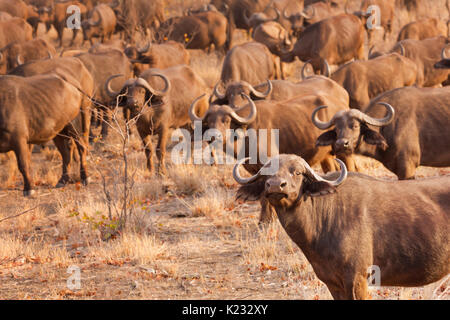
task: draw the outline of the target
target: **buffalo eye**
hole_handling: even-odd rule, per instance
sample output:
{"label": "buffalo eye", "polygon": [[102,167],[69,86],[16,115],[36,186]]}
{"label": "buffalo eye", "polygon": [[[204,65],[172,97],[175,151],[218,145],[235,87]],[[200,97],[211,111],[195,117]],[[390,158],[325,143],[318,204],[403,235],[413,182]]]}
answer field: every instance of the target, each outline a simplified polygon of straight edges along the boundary
{"label": "buffalo eye", "polygon": [[292,176],[296,176],[301,175],[301,172],[298,170],[297,170],[293,167],[289,169],[290,173]]}

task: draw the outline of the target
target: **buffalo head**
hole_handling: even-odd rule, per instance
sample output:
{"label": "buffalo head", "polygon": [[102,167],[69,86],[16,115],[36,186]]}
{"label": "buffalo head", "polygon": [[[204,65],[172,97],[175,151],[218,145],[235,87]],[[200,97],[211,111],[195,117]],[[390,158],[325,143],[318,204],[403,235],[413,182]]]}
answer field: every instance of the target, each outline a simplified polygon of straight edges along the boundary
{"label": "buffalo head", "polygon": [[441,54],[442,60],[438,62],[435,64],[435,68],[442,69],[450,69],[450,59],[446,54],[447,47],[444,47]]}
{"label": "buffalo head", "polygon": [[[210,103],[214,97],[218,98],[214,101],[214,104],[225,104],[230,105],[233,109],[246,102],[244,96],[245,95],[250,96],[254,100],[258,100],[265,99],[272,93],[273,86],[270,80],[266,80],[268,82],[257,85],[256,88],[249,83],[245,81],[239,81],[233,82],[227,85],[225,93],[220,93],[219,86],[220,82],[217,83],[214,88],[213,93],[210,98]],[[264,92],[258,90],[266,86],[267,87]]]}
{"label": "buffalo head", "polygon": [[138,48],[137,46],[128,46],[124,51],[125,54],[133,65],[134,76],[138,76],[145,69],[144,64],[148,64],[148,65],[152,64],[154,59],[151,54],[148,53],[151,48],[151,43],[147,41],[147,44],[143,47]]}
{"label": "buffalo head", "polygon": [[323,122],[317,118],[317,113],[322,109],[327,107],[325,106],[317,107],[312,114],[312,121],[317,128],[324,130],[328,129],[334,126],[334,129],[326,132],[319,136],[316,141],[316,146],[323,146],[332,145],[333,149],[336,154],[348,155],[357,150],[362,140],[368,144],[375,145],[383,150],[387,149],[388,145],[384,137],[379,133],[369,128],[368,125],[380,127],[388,125],[394,119],[395,111],[391,105],[383,102],[378,102],[387,109],[387,115],[381,119],[374,118],[358,110],[354,109],[347,111],[338,111],[329,122]]}
{"label": "buffalo head", "polygon": [[336,192],[336,187],[343,183],[347,176],[347,170],[345,164],[337,158],[336,160],[340,164],[341,170],[339,177],[334,180],[327,180],[318,175],[303,158],[293,155],[282,154],[272,158],[253,176],[246,178],[242,177],[239,172],[239,167],[250,158],[243,159],[237,162],[233,170],[233,177],[241,185],[236,196],[245,200],[256,200],[265,197],[274,207],[280,207],[289,208],[296,205],[304,196],[320,196]]}
{"label": "buffalo head", "polygon": [[289,21],[291,25],[292,34],[295,36],[299,36],[300,34],[303,30],[308,24],[308,20],[309,20],[314,17],[315,13],[315,11],[314,7],[310,6],[308,6],[301,12],[294,13],[290,14],[287,13],[287,8],[285,7],[283,11],[283,18]]}
{"label": "buffalo head", "polygon": [[243,15],[246,25],[254,29],[259,25],[266,22],[272,21],[276,21],[280,19],[280,13],[278,9],[276,8],[272,8],[275,12],[276,16],[273,18],[269,17],[266,13],[260,12],[253,13],[250,17],[247,17],[246,12],[247,14],[247,10]]}
{"label": "buffalo head", "polygon": [[158,90],[154,88],[143,78],[135,78],[127,80],[119,91],[116,92],[112,90],[110,84],[113,79],[124,75],[118,74],[109,77],[105,84],[105,91],[111,98],[118,99],[118,105],[127,107],[134,113],[139,113],[143,108],[147,106],[151,107],[160,105],[164,103],[164,98],[169,92],[171,87],[169,79],[165,76],[161,74],[154,74],[151,76],[160,77],[165,83],[165,88],[162,90]]}
{"label": "buffalo head", "polygon": [[99,34],[100,28],[99,26],[101,25],[102,19],[100,14],[97,14],[95,18],[94,15],[90,18],[82,22],[81,27],[82,25],[83,33],[83,37],[85,41],[90,39],[94,36],[98,36]]}
{"label": "buffalo head", "polygon": [[[189,115],[192,122],[201,121],[203,129],[215,129],[220,133],[224,147],[229,140],[228,133],[230,128],[235,130],[247,126],[256,120],[257,113],[257,109],[255,104],[249,96],[245,94],[242,95],[249,103],[239,108],[233,108],[228,105],[211,104],[202,118],[197,115],[197,103],[205,96],[203,95],[194,100],[189,110]],[[250,110],[247,116],[241,116],[246,110]]]}

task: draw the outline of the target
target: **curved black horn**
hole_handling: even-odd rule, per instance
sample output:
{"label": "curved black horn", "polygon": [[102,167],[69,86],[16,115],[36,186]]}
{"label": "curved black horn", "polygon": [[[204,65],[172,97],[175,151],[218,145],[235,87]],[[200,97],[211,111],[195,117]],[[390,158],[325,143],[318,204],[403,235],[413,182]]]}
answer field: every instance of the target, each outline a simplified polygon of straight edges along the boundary
{"label": "curved black horn", "polygon": [[136,81],[136,85],[142,86],[143,87],[150,91],[153,95],[158,96],[162,96],[166,95],[169,91],[171,87],[170,81],[169,80],[165,75],[161,74],[153,74],[150,76],[159,77],[165,82],[165,88],[162,90],[157,90],[152,87],[144,78],[138,78]]}
{"label": "curved black horn", "polygon": [[105,90],[108,96],[115,98],[119,95],[121,90],[117,91],[118,92],[113,91],[110,84],[113,79],[118,77],[122,77],[125,75],[121,74],[117,74],[110,76],[106,81],[104,87]]}
{"label": "curved black horn", "polygon": [[379,127],[388,125],[389,123],[393,121],[395,114],[395,110],[390,104],[383,102],[378,102],[378,104],[383,105],[387,110],[387,115],[383,118],[380,119],[374,118],[356,109],[351,109],[350,112],[353,117],[356,118],[361,121],[370,125],[377,126]]}
{"label": "curved black horn", "polygon": [[[245,125],[251,123],[256,119],[257,113],[256,105],[255,104],[249,96],[245,94],[242,94],[243,97],[248,100],[249,104],[235,111],[234,110],[230,112],[230,116],[241,125]],[[238,115],[236,112],[248,107],[249,105],[251,109],[249,116],[245,118]]]}
{"label": "curved black horn", "polygon": [[253,95],[258,98],[263,99],[267,98],[270,94],[272,92],[273,88],[272,82],[270,80],[266,80],[268,81],[264,84],[267,84],[267,90],[264,92],[263,93],[257,90],[251,85],[249,85],[250,90]]}
{"label": "curved black horn", "polygon": [[250,159],[250,157],[249,157],[238,160],[233,169],[233,177],[237,183],[242,184],[242,185],[250,183],[254,181],[260,176],[261,176],[261,170],[262,168],[254,175],[248,178],[245,178],[240,175],[239,171],[239,167],[246,161]]}
{"label": "curved black horn", "polygon": [[190,118],[192,122],[199,121],[204,121],[202,120],[206,117],[207,111],[203,117],[199,117],[196,113],[196,106],[199,100],[203,98],[206,94],[204,94],[198,97],[192,102],[188,112]]}

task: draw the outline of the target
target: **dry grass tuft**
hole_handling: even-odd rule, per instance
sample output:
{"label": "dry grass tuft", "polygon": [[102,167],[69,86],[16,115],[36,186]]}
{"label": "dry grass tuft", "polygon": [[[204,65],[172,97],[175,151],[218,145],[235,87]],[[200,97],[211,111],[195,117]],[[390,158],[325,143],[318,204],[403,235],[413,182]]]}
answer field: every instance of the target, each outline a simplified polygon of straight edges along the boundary
{"label": "dry grass tuft", "polygon": [[9,157],[5,156],[0,162],[0,166],[3,167],[3,170],[0,170],[0,186],[4,188],[8,188],[13,186],[16,179],[19,173],[16,162],[15,161],[15,157]]}
{"label": "dry grass tuft", "polygon": [[185,195],[198,195],[204,193],[207,186],[207,182],[202,174],[202,167],[194,165],[176,165],[168,167],[168,176],[173,182],[175,186],[177,193]]}
{"label": "dry grass tuft", "polygon": [[208,189],[205,193],[205,195],[194,199],[192,204],[191,211],[192,215],[195,217],[205,216],[212,219],[216,218],[222,214],[229,203],[228,197],[226,193],[223,189]]}
{"label": "dry grass tuft", "polygon": [[52,186],[56,185],[59,179],[59,177],[57,169],[47,164],[42,164],[44,165],[39,166],[34,175],[35,177],[35,182],[38,186],[39,184],[43,185],[47,185]]}
{"label": "dry grass tuft", "polygon": [[125,233],[116,239],[115,239],[97,246],[93,246],[89,248],[89,254],[103,260],[110,261],[115,261],[123,259],[130,259],[140,264],[147,264],[152,263],[167,256],[169,253],[168,247],[154,236],[133,234],[134,233]]}
{"label": "dry grass tuft", "polygon": [[66,265],[70,262],[70,258],[68,252],[63,248],[54,247],[42,240],[34,239],[30,236],[26,242],[20,237],[13,235],[4,235],[0,235],[0,241],[2,244],[0,247],[0,261],[4,260],[18,263],[33,262],[48,263],[48,262]]}

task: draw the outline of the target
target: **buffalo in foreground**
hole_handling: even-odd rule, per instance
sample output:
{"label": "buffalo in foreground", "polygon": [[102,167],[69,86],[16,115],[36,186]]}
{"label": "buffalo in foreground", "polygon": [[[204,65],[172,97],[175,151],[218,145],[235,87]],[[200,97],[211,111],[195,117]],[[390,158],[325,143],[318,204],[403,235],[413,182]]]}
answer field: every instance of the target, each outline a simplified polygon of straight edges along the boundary
{"label": "buffalo in foreground", "polygon": [[281,224],[289,236],[300,248],[312,266],[318,278],[326,284],[334,299],[368,299],[368,283],[367,278],[374,266],[379,268],[381,286],[399,286],[410,287],[423,286],[442,279],[450,272],[450,236],[450,180],[450,176],[414,181],[385,181],[357,173],[348,173],[342,162],[340,174],[333,173],[323,177],[314,172],[305,160],[298,156],[283,154],[270,160],[265,166],[273,167],[270,162],[274,161],[278,162],[278,171],[263,175],[259,172],[250,178],[242,178],[238,170],[244,159],[238,162],[233,171],[234,179],[243,185],[238,191],[237,197],[250,200],[265,198],[274,207]]}

